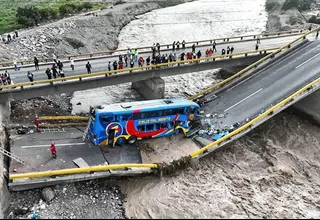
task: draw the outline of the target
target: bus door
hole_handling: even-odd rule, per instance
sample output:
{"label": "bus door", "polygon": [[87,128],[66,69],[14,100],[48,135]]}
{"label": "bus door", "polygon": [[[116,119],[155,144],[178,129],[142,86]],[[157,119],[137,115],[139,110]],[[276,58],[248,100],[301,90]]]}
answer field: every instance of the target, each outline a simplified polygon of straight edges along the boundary
{"label": "bus door", "polygon": [[115,129],[110,129],[108,133],[108,144],[114,146],[115,131]]}

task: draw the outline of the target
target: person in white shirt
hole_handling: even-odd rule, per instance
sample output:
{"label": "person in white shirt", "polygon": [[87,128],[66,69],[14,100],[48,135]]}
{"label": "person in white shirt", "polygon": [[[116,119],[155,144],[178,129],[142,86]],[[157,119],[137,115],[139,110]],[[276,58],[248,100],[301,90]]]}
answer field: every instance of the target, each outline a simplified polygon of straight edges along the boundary
{"label": "person in white shirt", "polygon": [[70,60],[70,65],[73,72],[74,70],[74,59],[72,57]]}

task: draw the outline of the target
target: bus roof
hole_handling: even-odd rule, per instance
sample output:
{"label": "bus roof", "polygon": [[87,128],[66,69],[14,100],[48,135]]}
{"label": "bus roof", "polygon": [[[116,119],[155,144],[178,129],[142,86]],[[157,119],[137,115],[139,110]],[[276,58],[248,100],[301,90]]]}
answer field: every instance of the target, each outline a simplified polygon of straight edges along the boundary
{"label": "bus roof", "polygon": [[106,105],[102,105],[101,108],[97,109],[97,113],[99,114],[108,113],[132,113],[136,111],[139,112],[145,112],[155,110],[163,110],[171,108],[178,108],[182,107],[189,106],[199,107],[200,106],[196,103],[190,100],[182,98],[172,98],[168,99],[159,99],[143,101],[127,102],[121,103],[117,103]]}

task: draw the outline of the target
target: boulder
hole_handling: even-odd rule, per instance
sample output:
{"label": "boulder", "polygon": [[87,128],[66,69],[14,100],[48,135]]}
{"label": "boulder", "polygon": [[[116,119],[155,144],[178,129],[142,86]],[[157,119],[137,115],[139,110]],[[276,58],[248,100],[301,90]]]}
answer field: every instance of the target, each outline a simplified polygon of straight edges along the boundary
{"label": "boulder", "polygon": [[42,190],[42,195],[43,199],[47,202],[49,202],[55,197],[55,193],[54,192],[51,188],[47,187]]}

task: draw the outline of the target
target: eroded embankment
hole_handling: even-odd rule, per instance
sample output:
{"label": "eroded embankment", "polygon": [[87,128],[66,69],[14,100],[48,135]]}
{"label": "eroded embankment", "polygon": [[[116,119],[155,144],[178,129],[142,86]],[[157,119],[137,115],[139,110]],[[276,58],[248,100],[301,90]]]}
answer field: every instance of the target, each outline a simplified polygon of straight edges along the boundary
{"label": "eroded embankment", "polygon": [[123,192],[127,194],[127,202],[125,206],[127,216],[135,218],[320,218],[318,193],[320,193],[320,153],[319,149],[320,141],[320,128],[293,115],[282,113],[274,118],[257,128],[252,132],[236,141],[220,151],[212,154],[200,160],[200,165],[197,170],[188,169],[173,177],[132,179],[122,182]]}

